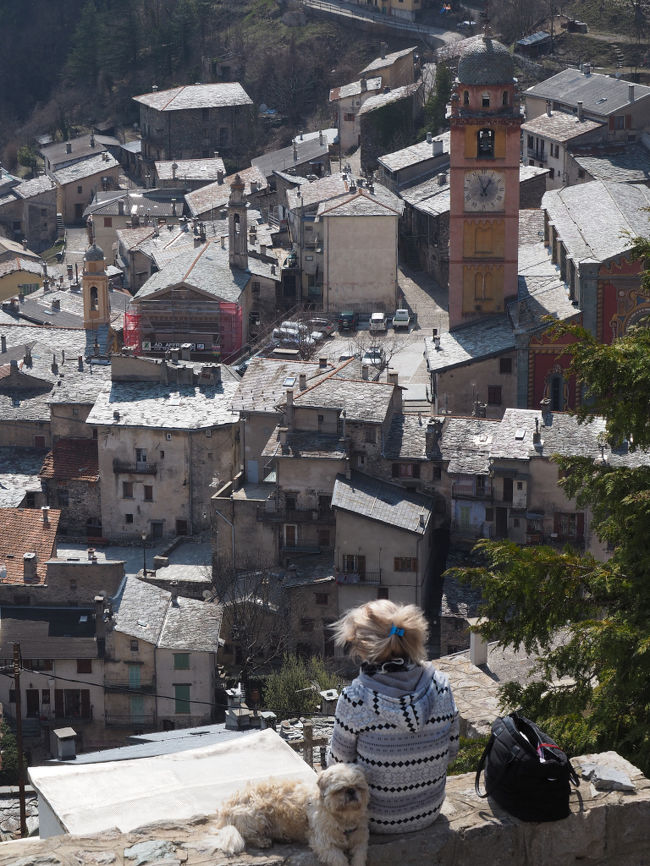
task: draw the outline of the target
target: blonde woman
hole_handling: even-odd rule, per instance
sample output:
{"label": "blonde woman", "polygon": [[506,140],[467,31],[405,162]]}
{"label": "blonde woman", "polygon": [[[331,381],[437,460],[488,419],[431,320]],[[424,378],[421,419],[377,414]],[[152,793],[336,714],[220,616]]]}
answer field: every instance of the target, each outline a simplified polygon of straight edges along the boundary
{"label": "blonde woman", "polygon": [[339,762],[358,764],[365,771],[370,791],[370,832],[388,834],[419,830],[436,821],[444,800],[447,766],[458,751],[459,727],[458,713],[446,675],[437,671],[432,663],[426,660],[427,624],[423,613],[416,605],[400,605],[386,599],[379,599],[348,611],[333,625],[336,644],[361,663],[359,674],[342,692],[337,705],[334,729],[328,755],[328,764]]}

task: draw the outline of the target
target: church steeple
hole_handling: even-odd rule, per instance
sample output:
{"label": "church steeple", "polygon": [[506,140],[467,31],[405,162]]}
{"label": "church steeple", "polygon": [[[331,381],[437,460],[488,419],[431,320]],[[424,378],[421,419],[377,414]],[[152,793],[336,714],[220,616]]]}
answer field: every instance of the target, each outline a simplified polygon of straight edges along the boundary
{"label": "church steeple", "polygon": [[247,223],[247,203],[244,196],[244,183],[238,173],[232,183],[228,207],[229,239],[229,262],[232,267],[237,267],[243,270],[248,270]]}
{"label": "church steeple", "polygon": [[105,270],[105,262],[103,250],[94,243],[88,249],[84,257],[84,269],[82,279],[82,288],[84,315],[84,328],[86,332],[86,357],[108,357],[108,343],[110,319],[110,303],[108,287],[108,277]]}

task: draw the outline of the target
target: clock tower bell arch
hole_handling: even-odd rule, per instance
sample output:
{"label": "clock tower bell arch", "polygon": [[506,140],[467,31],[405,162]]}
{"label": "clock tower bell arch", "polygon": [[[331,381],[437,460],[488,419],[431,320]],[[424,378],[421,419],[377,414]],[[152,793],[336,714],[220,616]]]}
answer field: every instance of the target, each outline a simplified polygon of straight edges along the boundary
{"label": "clock tower bell arch", "polygon": [[486,34],[461,54],[452,100],[450,155],[450,226],[449,319],[450,329],[493,314],[503,314],[506,300],[517,294],[519,197],[520,131],[521,120],[519,99],[511,56],[505,47]]}

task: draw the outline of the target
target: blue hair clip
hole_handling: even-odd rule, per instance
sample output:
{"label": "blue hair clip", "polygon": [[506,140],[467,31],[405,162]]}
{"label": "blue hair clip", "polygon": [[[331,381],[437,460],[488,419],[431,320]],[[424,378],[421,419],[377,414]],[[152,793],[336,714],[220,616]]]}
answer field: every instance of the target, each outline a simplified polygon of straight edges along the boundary
{"label": "blue hair clip", "polygon": [[400,636],[400,637],[404,636],[404,630],[403,628],[399,628],[392,624],[391,631],[390,629],[389,636],[395,635],[393,634]]}

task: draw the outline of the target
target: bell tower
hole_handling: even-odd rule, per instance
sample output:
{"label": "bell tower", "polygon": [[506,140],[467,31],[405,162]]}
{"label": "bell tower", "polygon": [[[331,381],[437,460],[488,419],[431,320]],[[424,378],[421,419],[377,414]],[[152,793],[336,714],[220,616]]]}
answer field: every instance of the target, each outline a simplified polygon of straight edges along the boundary
{"label": "bell tower", "polygon": [[520,137],[521,114],[511,55],[505,47],[486,34],[467,48],[460,58],[452,99],[450,151],[450,224],[449,321],[450,329],[493,314],[504,314],[506,300],[517,295]]}
{"label": "bell tower", "polygon": [[105,262],[103,250],[94,243],[86,251],[84,258],[84,267],[82,279],[82,287],[84,318],[84,327],[86,334],[86,357],[108,357],[109,353],[110,302],[108,287],[108,277],[105,270]]}
{"label": "bell tower", "polygon": [[237,267],[243,270],[248,270],[248,242],[247,219],[247,205],[244,195],[244,183],[238,173],[231,185],[231,190],[228,205],[229,245],[229,262],[231,267]]}

